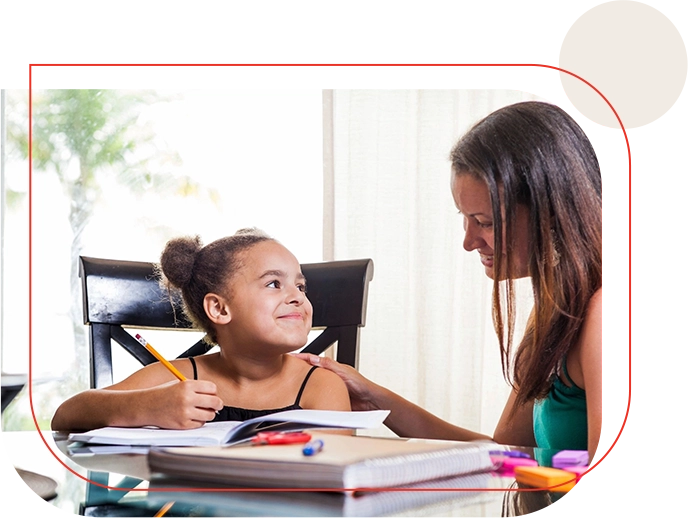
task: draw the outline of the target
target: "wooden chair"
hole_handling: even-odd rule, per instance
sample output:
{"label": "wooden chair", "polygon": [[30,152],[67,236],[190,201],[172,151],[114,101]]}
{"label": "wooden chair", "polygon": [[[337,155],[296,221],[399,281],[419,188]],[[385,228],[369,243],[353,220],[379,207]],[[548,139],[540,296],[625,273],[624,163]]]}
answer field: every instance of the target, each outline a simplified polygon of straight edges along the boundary
{"label": "wooden chair", "polygon": [[[90,379],[92,388],[101,388],[113,384],[112,343],[118,343],[144,366],[157,360],[124,328],[190,330],[193,326],[184,318],[180,299],[171,300],[167,292],[160,287],[153,263],[80,257],[80,271],[82,290],[84,323],[89,326],[90,348]],[[326,262],[300,265],[308,285],[308,297],[313,306],[313,329],[323,329],[322,333],[304,348],[304,352],[320,354],[337,341],[337,360],[357,368],[360,328],[365,325],[368,285],[373,275],[373,263],[371,259]],[[187,357],[203,354],[207,351],[205,343],[201,339],[177,357]]]}

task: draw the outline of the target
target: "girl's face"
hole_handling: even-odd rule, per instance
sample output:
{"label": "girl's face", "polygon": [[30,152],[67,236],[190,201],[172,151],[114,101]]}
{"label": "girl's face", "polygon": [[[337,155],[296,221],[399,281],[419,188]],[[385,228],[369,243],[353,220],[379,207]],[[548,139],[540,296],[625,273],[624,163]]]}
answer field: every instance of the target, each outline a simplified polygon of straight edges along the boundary
{"label": "girl's face", "polygon": [[[468,173],[456,174],[453,171],[451,188],[456,207],[462,215],[465,234],[463,246],[466,251],[477,250],[488,277],[494,280],[494,218],[488,186],[485,182]],[[530,245],[528,234],[528,208],[522,205],[518,205],[516,210],[515,237],[512,260],[514,269],[514,279],[529,276],[528,262]],[[502,256],[505,258],[507,246],[503,246]],[[501,243],[506,242],[504,235]],[[504,223],[501,228],[506,229]],[[505,264],[504,258],[501,264]]]}
{"label": "girl's face", "polygon": [[241,260],[242,266],[230,281],[230,294],[229,309],[231,318],[227,328],[233,341],[237,343],[255,345],[265,344],[279,347],[282,352],[289,352],[299,348],[306,344],[312,324],[312,306],[306,295],[306,282],[297,259],[282,245],[274,241],[263,241],[242,252]]}

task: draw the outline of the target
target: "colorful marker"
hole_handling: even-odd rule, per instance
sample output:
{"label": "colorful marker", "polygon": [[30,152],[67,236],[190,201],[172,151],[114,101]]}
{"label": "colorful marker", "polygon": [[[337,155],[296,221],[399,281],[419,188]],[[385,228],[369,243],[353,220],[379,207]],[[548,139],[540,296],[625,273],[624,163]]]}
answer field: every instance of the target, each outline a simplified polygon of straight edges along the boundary
{"label": "colorful marker", "polygon": [[303,454],[307,456],[312,456],[318,453],[323,449],[324,445],[323,440],[317,439],[306,444],[303,448]]}
{"label": "colorful marker", "polygon": [[271,432],[259,432],[251,441],[253,445],[273,445],[282,444],[307,443],[311,438],[311,434],[300,432],[285,432],[273,431]]}

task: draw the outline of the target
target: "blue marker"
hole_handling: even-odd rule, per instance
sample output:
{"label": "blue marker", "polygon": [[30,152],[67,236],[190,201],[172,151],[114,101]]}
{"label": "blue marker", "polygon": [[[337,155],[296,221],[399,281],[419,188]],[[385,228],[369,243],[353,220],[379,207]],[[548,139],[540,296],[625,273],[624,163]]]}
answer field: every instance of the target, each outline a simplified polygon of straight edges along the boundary
{"label": "blue marker", "polygon": [[312,456],[318,453],[323,449],[324,445],[323,440],[318,439],[308,442],[303,448],[303,455]]}

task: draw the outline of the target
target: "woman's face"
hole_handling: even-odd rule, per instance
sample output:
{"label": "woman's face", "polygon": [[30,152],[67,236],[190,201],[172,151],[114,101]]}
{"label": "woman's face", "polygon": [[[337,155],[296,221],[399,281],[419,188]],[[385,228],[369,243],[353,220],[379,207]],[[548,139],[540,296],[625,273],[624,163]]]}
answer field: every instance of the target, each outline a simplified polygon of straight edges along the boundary
{"label": "woman's face", "polygon": [[[451,188],[456,207],[462,215],[465,234],[463,245],[465,250],[478,252],[487,276],[494,280],[494,218],[488,186],[485,182],[468,173],[452,174],[452,181]],[[519,278],[529,276],[528,262],[530,245],[528,234],[528,208],[519,204],[516,211],[515,236],[512,261],[514,270],[513,278]],[[503,258],[502,264],[505,264],[507,246],[503,246],[502,254]],[[503,234],[501,243],[505,243],[505,238]],[[502,224],[503,232],[506,225]]]}

